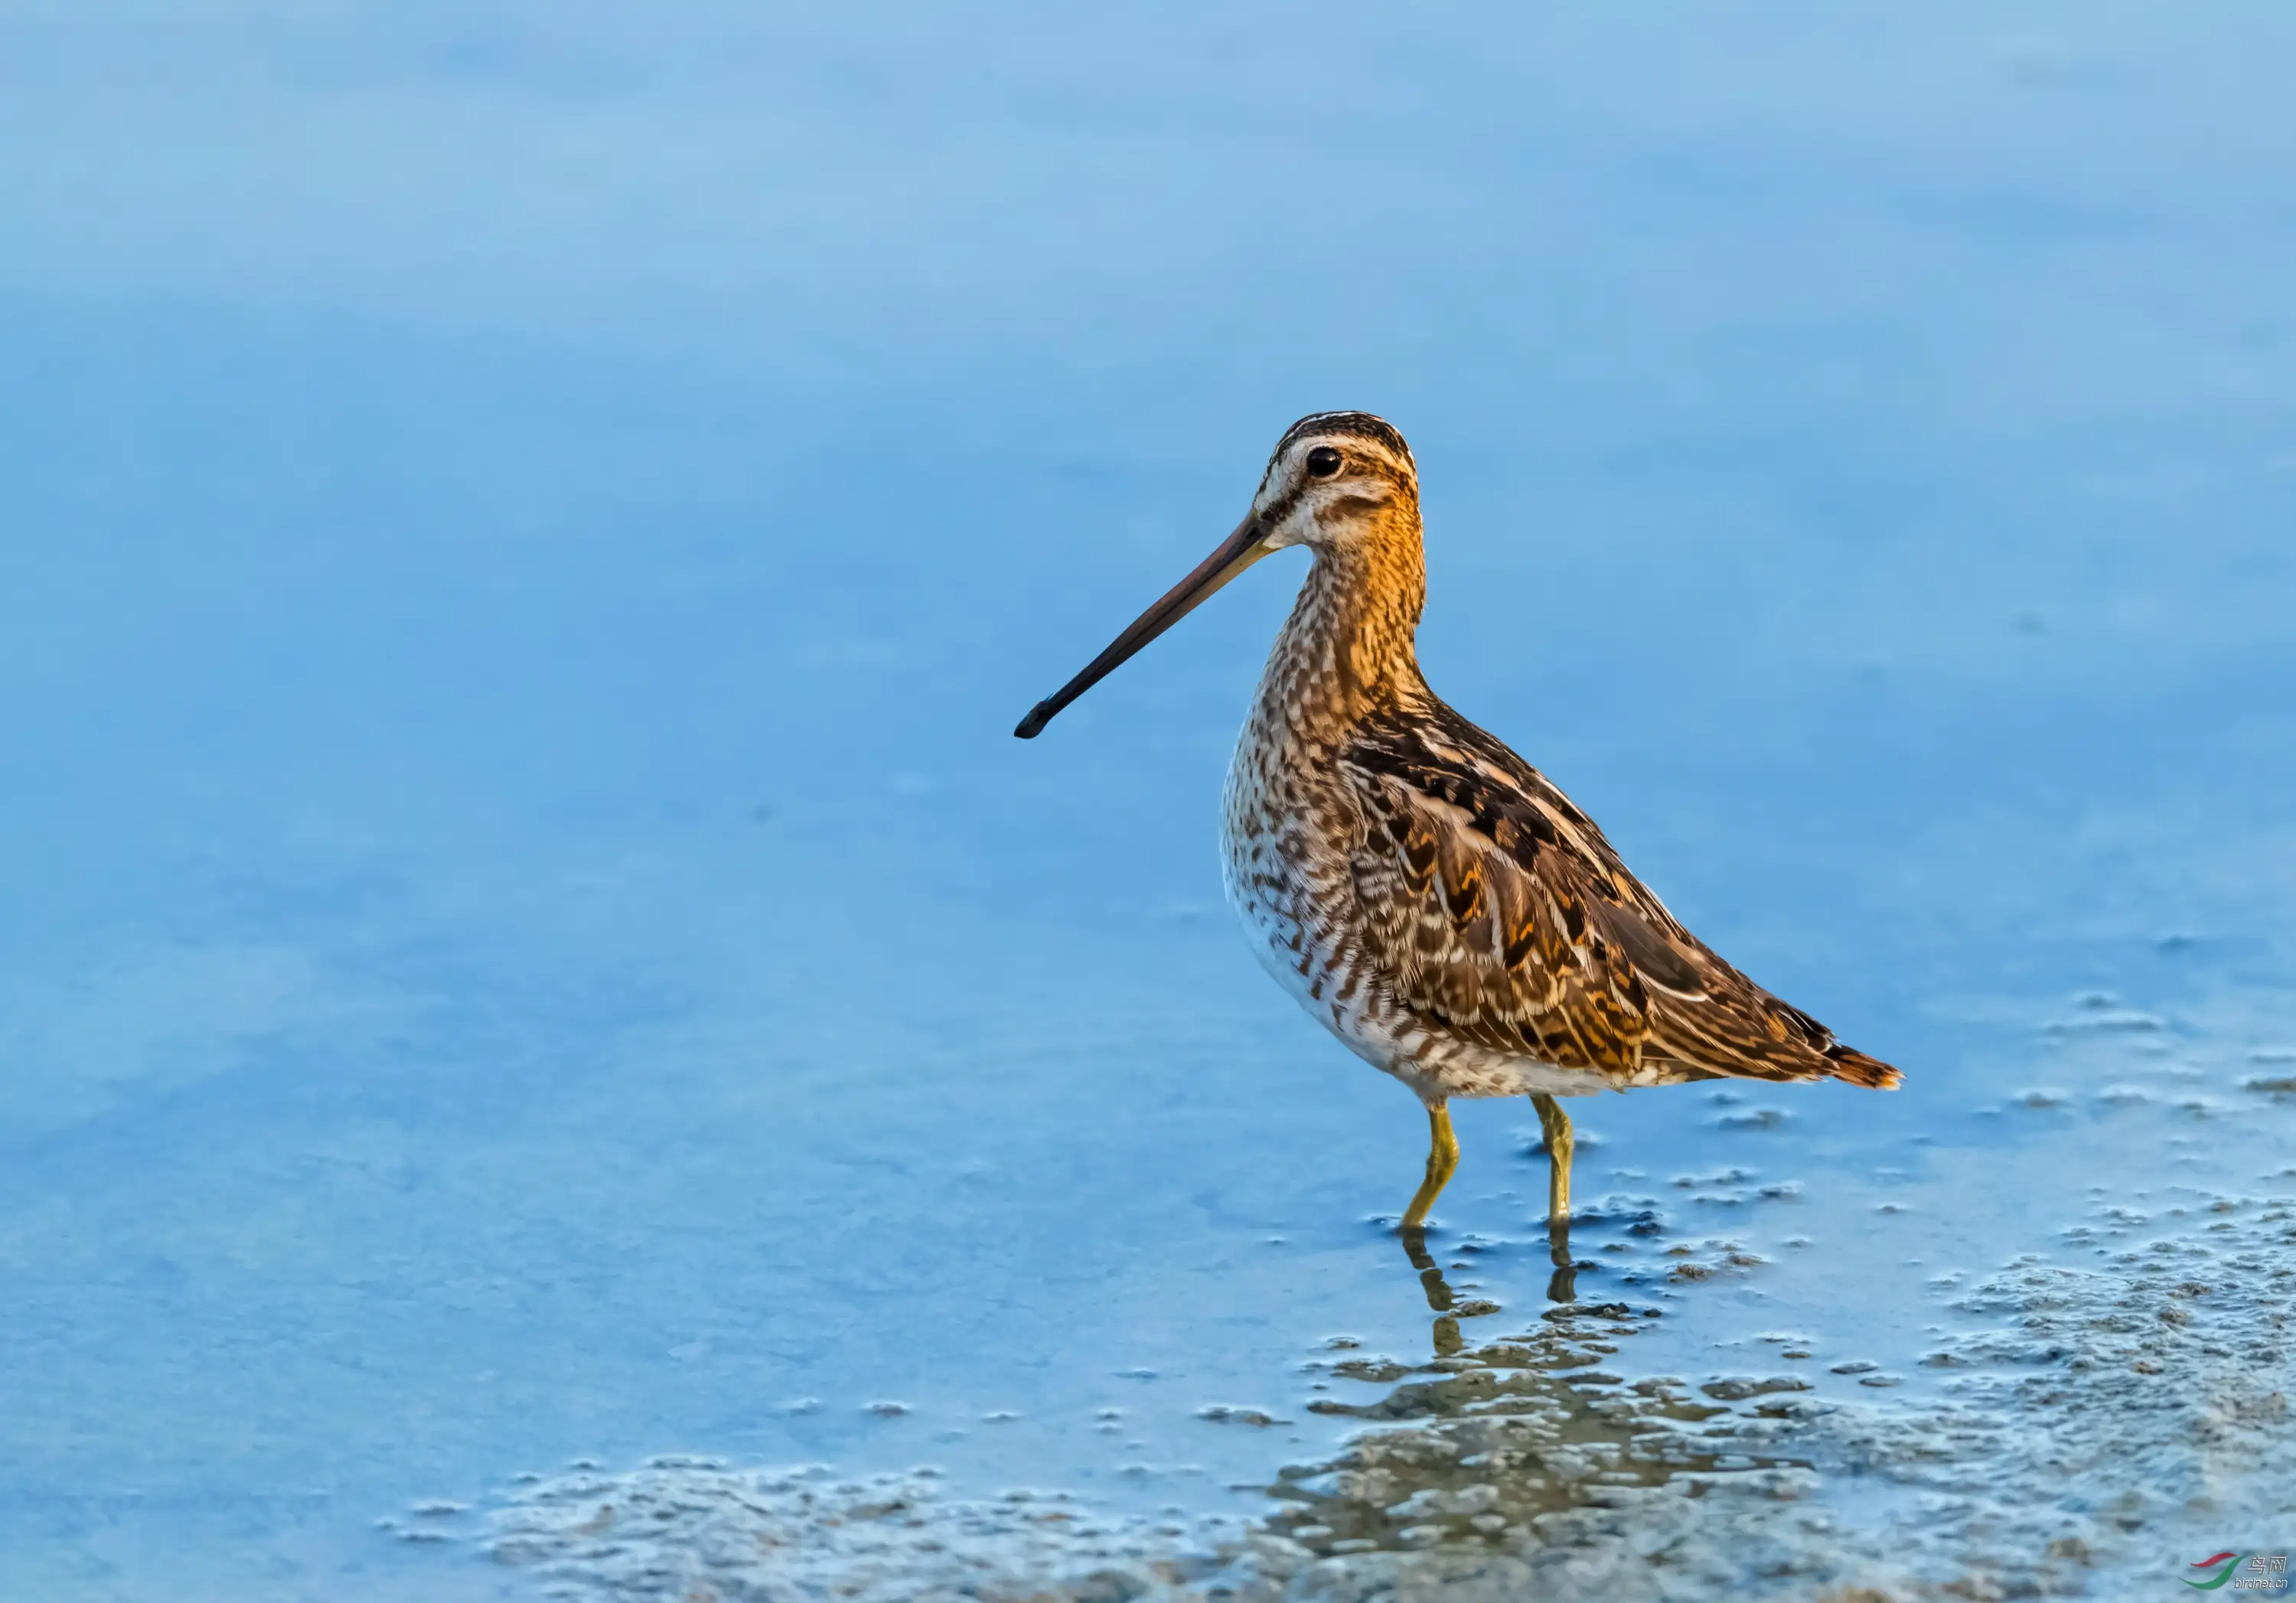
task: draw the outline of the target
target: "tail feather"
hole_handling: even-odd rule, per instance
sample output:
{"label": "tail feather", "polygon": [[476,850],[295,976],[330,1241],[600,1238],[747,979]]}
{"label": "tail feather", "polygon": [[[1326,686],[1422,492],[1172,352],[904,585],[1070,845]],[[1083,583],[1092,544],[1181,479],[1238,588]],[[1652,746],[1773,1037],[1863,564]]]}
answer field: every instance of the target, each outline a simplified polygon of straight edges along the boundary
{"label": "tail feather", "polygon": [[1824,1055],[1829,1065],[1833,1077],[1859,1086],[1878,1089],[1897,1089],[1902,1082],[1902,1074],[1895,1067],[1845,1045],[1834,1044],[1824,1051]]}

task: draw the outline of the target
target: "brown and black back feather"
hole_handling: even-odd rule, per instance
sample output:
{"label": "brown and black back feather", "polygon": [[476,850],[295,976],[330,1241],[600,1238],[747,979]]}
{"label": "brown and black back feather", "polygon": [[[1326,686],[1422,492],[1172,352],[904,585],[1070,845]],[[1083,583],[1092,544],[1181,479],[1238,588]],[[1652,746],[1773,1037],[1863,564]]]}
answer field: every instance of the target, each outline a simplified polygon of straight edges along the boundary
{"label": "brown and black back feather", "polygon": [[1892,1088],[1901,1078],[1895,1067],[1839,1043],[1823,1024],[1759,987],[1696,938],[1628,871],[1596,826],[1538,771],[1429,694],[1423,702],[1377,710],[1354,726],[1337,766],[1360,806],[1361,826],[1349,859],[1367,953],[1403,1005],[1439,1027],[1503,1051],[1527,1053],[1559,1068],[1595,1070],[1619,1086],[1721,1076],[1789,1081],[1833,1077],[1866,1087]]}

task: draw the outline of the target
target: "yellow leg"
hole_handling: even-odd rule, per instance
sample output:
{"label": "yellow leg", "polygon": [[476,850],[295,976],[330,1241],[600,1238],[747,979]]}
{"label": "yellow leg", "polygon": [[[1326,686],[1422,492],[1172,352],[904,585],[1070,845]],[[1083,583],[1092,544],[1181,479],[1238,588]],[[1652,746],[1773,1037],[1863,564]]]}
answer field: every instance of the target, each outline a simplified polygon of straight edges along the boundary
{"label": "yellow leg", "polygon": [[1532,1100],[1539,1116],[1550,1160],[1549,1222],[1566,1220],[1570,1215],[1570,1168],[1574,1146],[1574,1137],[1570,1122],[1554,1096],[1544,1093],[1533,1093]]}
{"label": "yellow leg", "polygon": [[1447,1104],[1438,1102],[1428,1105],[1431,1147],[1426,1162],[1425,1176],[1403,1217],[1401,1228],[1407,1232],[1423,1229],[1431,1206],[1455,1171],[1458,1161],[1458,1148],[1448,1116]]}

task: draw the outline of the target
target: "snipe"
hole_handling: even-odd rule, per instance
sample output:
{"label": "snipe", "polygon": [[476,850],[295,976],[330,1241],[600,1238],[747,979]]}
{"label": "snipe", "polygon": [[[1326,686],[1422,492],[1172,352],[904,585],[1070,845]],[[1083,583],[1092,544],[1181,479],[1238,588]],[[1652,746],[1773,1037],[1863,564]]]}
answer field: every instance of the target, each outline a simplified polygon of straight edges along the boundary
{"label": "snipe", "polygon": [[1249,514],[1223,544],[1014,731],[1031,739],[1070,702],[1254,562],[1281,547],[1306,544],[1316,559],[1267,665],[1227,776],[1224,822],[1226,887],[1268,972],[1353,1051],[1411,1087],[1428,1108],[1431,1140],[1425,1176],[1402,1222],[1415,1233],[1457,1162],[1447,1099],[1530,1094],[1550,1151],[1550,1222],[1568,1216],[1572,1128],[1556,1097],[1718,1077],[1896,1086],[1896,1068],[1840,1043],[1820,1023],[1756,986],[1685,929],[1630,872],[1592,821],[1538,771],[1433,695],[1419,672],[1414,643],[1425,595],[1416,464],[1398,431],[1371,413],[1341,412],[1304,417],[1278,441]]}

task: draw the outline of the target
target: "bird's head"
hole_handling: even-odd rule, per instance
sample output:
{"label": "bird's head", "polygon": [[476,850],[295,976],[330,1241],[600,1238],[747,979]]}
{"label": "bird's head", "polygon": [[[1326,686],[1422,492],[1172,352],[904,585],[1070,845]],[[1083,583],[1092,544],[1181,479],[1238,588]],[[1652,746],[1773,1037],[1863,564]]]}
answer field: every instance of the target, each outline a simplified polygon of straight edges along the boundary
{"label": "bird's head", "polygon": [[1304,544],[1322,554],[1342,555],[1365,548],[1386,535],[1398,519],[1415,536],[1418,494],[1415,463],[1401,434],[1383,420],[1365,412],[1313,413],[1287,429],[1272,454],[1245,527],[1255,529],[1260,552]]}
{"label": "bird's head", "polygon": [[1013,732],[1030,740],[1061,710],[1246,568],[1276,549],[1306,544],[1320,557],[1345,560],[1401,552],[1415,572],[1419,536],[1417,479],[1411,453],[1398,429],[1367,412],[1312,413],[1292,426],[1277,443],[1246,519],[1199,566],[1133,623],[1062,689],[1034,707]]}

